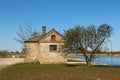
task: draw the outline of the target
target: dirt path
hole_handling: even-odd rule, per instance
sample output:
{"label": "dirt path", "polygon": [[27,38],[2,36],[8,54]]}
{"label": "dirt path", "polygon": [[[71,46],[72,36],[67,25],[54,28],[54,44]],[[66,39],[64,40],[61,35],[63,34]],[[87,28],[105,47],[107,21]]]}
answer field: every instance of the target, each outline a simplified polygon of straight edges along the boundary
{"label": "dirt path", "polygon": [[24,61],[24,58],[0,58],[0,70],[14,64],[21,63],[25,62]]}

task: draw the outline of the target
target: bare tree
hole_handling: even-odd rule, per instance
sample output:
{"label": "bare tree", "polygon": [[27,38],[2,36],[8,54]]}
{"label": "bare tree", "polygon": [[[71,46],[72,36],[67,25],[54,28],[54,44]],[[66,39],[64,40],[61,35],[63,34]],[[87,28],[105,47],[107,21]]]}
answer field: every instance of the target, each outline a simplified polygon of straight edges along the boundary
{"label": "bare tree", "polygon": [[16,33],[17,34],[17,38],[14,39],[21,44],[22,44],[23,47],[24,45],[24,41],[25,41],[32,37],[34,33],[38,34],[38,32],[34,30],[33,31],[33,27],[31,23],[29,22],[30,23],[26,23],[26,25],[19,25],[18,29]]}
{"label": "bare tree", "polygon": [[103,48],[103,43],[104,45],[106,39],[107,39],[111,36],[112,32],[112,30],[113,30],[111,26],[107,24],[103,24],[101,25],[97,28],[95,25],[91,25],[86,28],[83,26],[75,26],[75,27],[68,30],[64,31],[65,32],[65,36],[66,42],[65,47],[69,49],[70,50],[74,50],[79,49],[83,54],[85,58],[87,65],[91,64],[91,63],[94,58],[96,51],[101,49],[102,46]]}

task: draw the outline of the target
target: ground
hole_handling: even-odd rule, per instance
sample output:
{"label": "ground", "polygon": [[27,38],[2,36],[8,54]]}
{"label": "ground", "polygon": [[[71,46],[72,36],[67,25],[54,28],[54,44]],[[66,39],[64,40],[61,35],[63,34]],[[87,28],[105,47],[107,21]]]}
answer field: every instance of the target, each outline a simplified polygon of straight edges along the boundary
{"label": "ground", "polygon": [[120,78],[120,69],[119,67],[103,66],[92,66],[88,67],[85,65],[76,65],[60,64],[46,64],[30,63],[20,63],[22,64],[18,64],[12,65],[8,67],[7,68],[0,71],[0,80],[119,80]]}
{"label": "ground", "polygon": [[0,58],[0,70],[14,64],[19,63],[23,63],[24,62],[24,58]]}
{"label": "ground", "polygon": [[[66,64],[47,64],[31,63],[22,63],[24,62],[24,58],[0,58],[0,69],[1,69],[0,72],[0,80],[119,80],[120,78],[120,67],[103,66],[92,66],[88,67],[85,65]],[[16,64],[16,63],[20,63],[21,64]],[[2,68],[7,68],[5,69]],[[16,65],[13,65],[14,64]],[[12,66],[9,66],[10,65]]]}

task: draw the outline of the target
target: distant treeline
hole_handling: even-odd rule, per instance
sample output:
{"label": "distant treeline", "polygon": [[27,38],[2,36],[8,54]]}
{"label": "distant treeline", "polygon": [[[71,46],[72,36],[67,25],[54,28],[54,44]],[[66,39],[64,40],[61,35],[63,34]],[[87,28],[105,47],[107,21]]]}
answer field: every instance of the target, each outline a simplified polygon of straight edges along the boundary
{"label": "distant treeline", "polygon": [[21,55],[23,53],[18,51],[12,52],[10,52],[6,50],[0,50],[0,56],[1,58],[5,58],[12,57],[14,55]]}
{"label": "distant treeline", "polygon": [[[97,52],[96,55],[107,56],[120,56],[120,52]],[[78,54],[83,55],[82,53],[81,53],[74,53],[76,54],[80,55]]]}
{"label": "distant treeline", "polygon": [[[98,52],[96,52],[96,54],[101,55],[114,55],[112,56],[116,55],[120,56],[120,51],[116,52],[118,51],[110,52],[108,52],[104,51],[106,52],[100,51]],[[79,54],[77,55],[81,54],[80,55],[84,54],[78,51],[74,52],[68,52],[68,54]]]}

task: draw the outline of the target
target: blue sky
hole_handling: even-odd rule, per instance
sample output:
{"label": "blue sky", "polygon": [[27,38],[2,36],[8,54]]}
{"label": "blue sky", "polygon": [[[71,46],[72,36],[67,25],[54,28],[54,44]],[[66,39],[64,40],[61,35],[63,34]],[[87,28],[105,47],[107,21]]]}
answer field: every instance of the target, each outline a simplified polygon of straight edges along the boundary
{"label": "blue sky", "polygon": [[111,37],[112,45],[112,50],[115,51],[120,51],[120,27],[120,0],[0,0],[0,50],[16,51],[20,51],[21,49],[21,45],[13,39],[17,37],[16,33],[19,24],[24,25],[29,22],[32,22],[33,28],[40,32],[41,31],[41,27],[42,25],[46,25],[47,27],[47,31],[48,31],[53,28],[55,28],[58,32],[63,33],[63,29],[64,30],[71,28],[75,25],[82,25],[87,26],[91,24],[97,25],[97,26],[104,23],[110,24],[114,29],[115,34]]}

